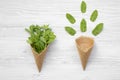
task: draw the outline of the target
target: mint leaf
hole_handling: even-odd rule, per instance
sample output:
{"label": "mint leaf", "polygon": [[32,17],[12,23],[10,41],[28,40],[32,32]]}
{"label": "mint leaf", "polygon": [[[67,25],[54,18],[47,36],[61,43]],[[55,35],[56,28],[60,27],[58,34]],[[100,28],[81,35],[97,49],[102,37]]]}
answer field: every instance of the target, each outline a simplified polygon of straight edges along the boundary
{"label": "mint leaf", "polygon": [[75,19],[71,14],[67,13],[66,12],[66,17],[71,24],[73,24],[77,21]]}
{"label": "mint leaf", "polygon": [[87,23],[85,19],[82,19],[80,24],[80,28],[81,32],[86,32],[87,28]]}
{"label": "mint leaf", "polygon": [[72,27],[66,26],[65,28],[66,32],[70,34],[72,36],[73,36],[77,33],[76,32]]}
{"label": "mint leaf", "polygon": [[97,25],[96,26],[93,30],[92,33],[95,37],[96,36],[102,32],[103,28],[103,23],[100,23]]}
{"label": "mint leaf", "polygon": [[81,4],[81,12],[83,13],[87,12],[86,11],[87,6],[85,1],[82,1]]}
{"label": "mint leaf", "polygon": [[98,15],[98,11],[96,10],[94,10],[91,15],[90,18],[91,21],[93,22],[97,19]]}

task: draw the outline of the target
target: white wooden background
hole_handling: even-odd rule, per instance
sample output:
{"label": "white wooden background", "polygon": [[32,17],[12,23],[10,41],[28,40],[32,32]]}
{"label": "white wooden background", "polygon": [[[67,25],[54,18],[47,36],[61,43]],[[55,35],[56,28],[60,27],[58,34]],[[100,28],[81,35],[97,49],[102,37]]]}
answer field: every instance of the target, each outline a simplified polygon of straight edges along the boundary
{"label": "white wooden background", "polygon": [[[80,13],[79,5],[80,7],[81,0],[0,0],[0,80],[120,80],[120,0],[85,0],[87,3],[88,9],[87,7],[87,11],[84,15]],[[52,43],[47,53],[43,66],[42,71],[39,73],[36,67],[33,55],[32,55],[29,44],[26,43],[26,40],[29,35],[25,32],[24,28],[32,24],[40,24],[38,25],[46,24],[50,24],[50,25],[55,33],[56,33],[57,37],[54,43]],[[81,64],[76,47],[74,39],[82,35],[92,36],[91,31],[98,22],[104,22],[104,30],[99,36],[95,37],[95,45],[91,55],[85,72],[82,69]],[[88,23],[88,29],[86,33],[81,33],[79,30],[79,24],[80,20],[84,17],[87,19]],[[77,34],[73,37],[69,36],[64,30],[64,26],[68,25],[72,26],[78,30]],[[99,17],[95,23],[89,21],[89,17],[91,13],[94,9],[98,9],[99,13]],[[77,20],[76,24],[72,25],[66,20],[65,16],[66,12],[73,14]]]}

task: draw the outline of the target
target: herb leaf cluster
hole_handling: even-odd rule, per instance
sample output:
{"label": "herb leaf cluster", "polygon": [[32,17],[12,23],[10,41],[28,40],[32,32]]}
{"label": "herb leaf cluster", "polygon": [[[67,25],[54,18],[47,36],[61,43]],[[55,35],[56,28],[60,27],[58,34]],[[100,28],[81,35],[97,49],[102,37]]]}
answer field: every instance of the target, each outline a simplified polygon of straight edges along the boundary
{"label": "herb leaf cluster", "polygon": [[37,25],[31,25],[28,30],[27,27],[25,30],[30,34],[30,38],[29,36],[27,41],[31,46],[38,54],[44,50],[47,46],[55,40],[56,36],[54,33],[54,31],[53,33],[50,27],[49,29],[49,25],[45,25],[41,26]]}

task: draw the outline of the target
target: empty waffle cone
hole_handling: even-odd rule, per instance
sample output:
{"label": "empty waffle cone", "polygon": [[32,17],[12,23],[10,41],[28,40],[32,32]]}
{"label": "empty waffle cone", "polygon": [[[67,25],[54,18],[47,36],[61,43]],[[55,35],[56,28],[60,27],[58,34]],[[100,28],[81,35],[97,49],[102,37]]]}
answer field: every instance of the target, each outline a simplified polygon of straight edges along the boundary
{"label": "empty waffle cone", "polygon": [[32,50],[36,64],[39,71],[40,73],[44,59],[44,58],[46,54],[46,50],[47,52],[48,47],[46,48],[40,53],[38,54],[32,47]]}
{"label": "empty waffle cone", "polygon": [[85,70],[88,60],[89,57],[94,44],[94,42],[93,38],[81,36],[82,37],[77,38],[76,40],[76,44],[79,54],[81,61],[83,69],[84,70]]}

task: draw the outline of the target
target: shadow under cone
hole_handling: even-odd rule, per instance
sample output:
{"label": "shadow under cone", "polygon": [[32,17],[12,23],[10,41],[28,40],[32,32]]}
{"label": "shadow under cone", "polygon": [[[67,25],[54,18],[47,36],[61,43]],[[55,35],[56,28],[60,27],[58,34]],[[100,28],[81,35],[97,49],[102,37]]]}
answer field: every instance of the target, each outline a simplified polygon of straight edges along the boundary
{"label": "shadow under cone", "polygon": [[32,50],[36,64],[39,71],[40,73],[44,59],[44,58],[46,54],[46,50],[47,52],[48,47],[46,48],[40,53],[38,54],[32,47]]}
{"label": "shadow under cone", "polygon": [[84,70],[85,70],[88,60],[89,57],[94,44],[94,42],[93,38],[81,36],[82,37],[77,38],[76,40],[76,44],[79,54],[81,61],[83,69]]}

